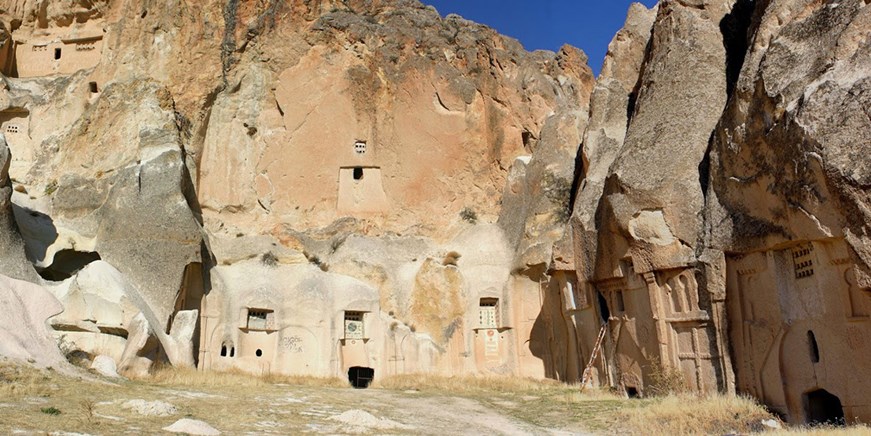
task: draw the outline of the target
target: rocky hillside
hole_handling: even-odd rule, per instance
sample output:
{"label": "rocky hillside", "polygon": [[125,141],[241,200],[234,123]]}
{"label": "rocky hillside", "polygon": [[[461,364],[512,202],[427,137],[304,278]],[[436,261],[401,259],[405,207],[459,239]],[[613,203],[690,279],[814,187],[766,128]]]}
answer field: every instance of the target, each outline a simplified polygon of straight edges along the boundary
{"label": "rocky hillside", "polygon": [[655,393],[667,377],[689,390],[751,393],[794,422],[871,419],[867,398],[871,371],[866,340],[871,337],[871,269],[869,199],[871,13],[866,0],[664,0],[652,10],[635,3],[611,44],[600,76],[595,81],[580,49],[532,52],[490,29],[410,0],[175,1],[119,0],[58,2],[9,0],[0,2],[0,129],[5,142],[0,153],[0,266],[4,275],[46,287],[66,309],[50,321],[58,336],[88,356],[107,355],[126,373],[146,372],[156,360],[204,369],[346,377],[363,386],[379,375],[420,372],[521,375],[614,386],[631,396]]}
{"label": "rocky hillside", "polygon": [[[594,81],[583,53],[568,45],[558,52],[525,52],[518,42],[456,16],[445,17],[415,1],[359,2],[180,2],[169,4],[110,2],[62,3],[6,2],[0,16],[5,25],[3,125],[11,154],[12,213],[7,274],[49,286],[68,309],[52,325],[87,353],[111,355],[125,371],[144,370],[163,354],[174,363],[262,370],[263,346],[270,356],[269,368],[326,375],[342,370],[331,347],[342,330],[342,312],[362,313],[370,335],[401,333],[428,351],[404,350],[429,363],[417,369],[474,370],[479,298],[501,299],[505,326],[513,325],[508,284],[514,272],[537,268],[528,283],[536,285],[568,220],[577,149],[587,121],[588,102]],[[502,372],[517,370],[517,351],[529,335],[525,333],[501,332],[506,344],[490,365]],[[396,352],[384,338],[367,338],[362,359],[388,360]],[[237,327],[262,314],[280,335],[257,339]],[[171,331],[193,327],[196,356],[180,356],[186,348]],[[282,352],[313,353],[304,367],[286,364]],[[41,277],[37,278],[23,261],[21,246]],[[235,357],[236,347],[247,361],[213,359]],[[188,327],[176,326],[181,318],[194,320]],[[466,354],[460,361],[435,357]]]}

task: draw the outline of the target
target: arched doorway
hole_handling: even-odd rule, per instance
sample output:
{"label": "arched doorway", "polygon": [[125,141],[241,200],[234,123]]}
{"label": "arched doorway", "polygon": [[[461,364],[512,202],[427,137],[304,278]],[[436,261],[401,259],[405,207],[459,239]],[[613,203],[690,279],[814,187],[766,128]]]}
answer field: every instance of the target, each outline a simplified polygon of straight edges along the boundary
{"label": "arched doorway", "polygon": [[823,389],[819,389],[806,393],[803,397],[805,409],[806,423],[813,425],[825,424],[834,425],[845,425],[844,412],[840,399],[836,396]]}
{"label": "arched doorway", "polygon": [[349,381],[354,388],[360,389],[364,389],[368,387],[374,378],[374,369],[368,367],[354,366],[349,368],[348,373],[348,377]]}

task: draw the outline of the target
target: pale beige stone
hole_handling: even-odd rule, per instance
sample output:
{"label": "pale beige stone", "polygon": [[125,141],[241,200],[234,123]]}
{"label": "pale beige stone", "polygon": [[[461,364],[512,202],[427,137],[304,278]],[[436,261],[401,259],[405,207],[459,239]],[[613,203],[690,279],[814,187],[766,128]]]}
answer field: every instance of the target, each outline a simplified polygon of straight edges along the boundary
{"label": "pale beige stone", "polygon": [[0,326],[0,356],[17,360],[30,362],[41,367],[51,366],[57,368],[64,365],[66,361],[49,332],[47,319],[62,312],[63,308],[54,296],[41,286],[0,275]]}

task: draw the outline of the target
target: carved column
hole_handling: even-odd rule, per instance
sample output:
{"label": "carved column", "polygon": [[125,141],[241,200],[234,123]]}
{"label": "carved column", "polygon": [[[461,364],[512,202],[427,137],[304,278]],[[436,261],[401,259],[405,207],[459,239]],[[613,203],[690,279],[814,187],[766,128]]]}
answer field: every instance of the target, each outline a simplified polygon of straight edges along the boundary
{"label": "carved column", "polygon": [[660,360],[660,364],[662,368],[672,367],[669,350],[668,349],[669,341],[668,326],[662,300],[660,289],[656,282],[655,272],[645,272],[642,276],[647,286],[648,295],[650,300],[651,314],[656,326],[656,338],[659,348]]}

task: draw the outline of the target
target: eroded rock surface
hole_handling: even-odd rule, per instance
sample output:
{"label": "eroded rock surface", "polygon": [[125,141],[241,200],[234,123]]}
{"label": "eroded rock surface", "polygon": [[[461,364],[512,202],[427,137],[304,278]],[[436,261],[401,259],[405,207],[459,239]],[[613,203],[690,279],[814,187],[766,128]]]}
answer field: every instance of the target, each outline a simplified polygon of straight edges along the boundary
{"label": "eroded rock surface", "polygon": [[10,278],[5,276],[0,276],[0,309],[4,315],[0,319],[0,356],[29,362],[42,367],[52,366],[56,368],[66,363],[49,331],[47,320],[63,310],[61,304],[43,287],[27,282]]}
{"label": "eroded rock surface", "polygon": [[[869,372],[867,347],[856,346],[871,336],[871,256],[869,250],[869,173],[871,86],[871,11],[863,0],[836,3],[774,2],[754,10],[749,48],[730,102],[715,132],[711,156],[709,244],[726,252],[727,291],[733,299],[729,308],[730,334],[735,352],[741,356],[735,368],[739,390],[753,393],[797,423],[835,419],[839,412],[849,420],[871,413],[861,400],[871,389],[863,375]],[[821,413],[821,404],[831,408]]]}
{"label": "eroded rock surface", "polygon": [[112,356],[122,373],[145,374],[157,360],[206,369],[344,377],[360,388],[379,376],[413,372],[520,375],[608,385],[642,396],[657,391],[663,378],[681,380],[690,390],[751,393],[795,422],[871,418],[867,398],[869,374],[866,340],[871,326],[869,228],[869,9],[866,2],[663,0],[654,10],[635,3],[610,46],[600,77],[594,81],[583,53],[573,47],[531,53],[490,29],[410,0],[251,2],[86,2],[80,5],[10,0],[0,5],[0,133],[9,147],[0,147],[0,273],[50,287],[67,309],[51,323],[85,352]]}
{"label": "eroded rock surface", "polygon": [[[664,1],[659,4],[649,41],[639,36],[641,9],[635,7],[615,40],[595,89],[583,150],[585,170],[579,182],[573,217],[575,263],[554,261],[557,289],[577,336],[581,355],[591,355],[600,318],[605,324],[603,357],[591,370],[592,381],[622,387],[631,395],[658,387],[655,375],[679,370],[688,386],[701,390],[735,390],[754,395],[798,424],[865,416],[870,412],[856,395],[869,387],[847,381],[869,372],[865,348],[855,345],[870,333],[868,288],[866,160],[869,128],[867,91],[869,24],[866,2],[703,2]],[[634,70],[638,88],[620,87],[621,92],[606,91],[618,73],[628,73],[620,83],[632,83]],[[627,129],[621,146],[621,108],[625,108]],[[643,62],[627,48],[643,48]],[[580,283],[572,285],[572,266]]]}

